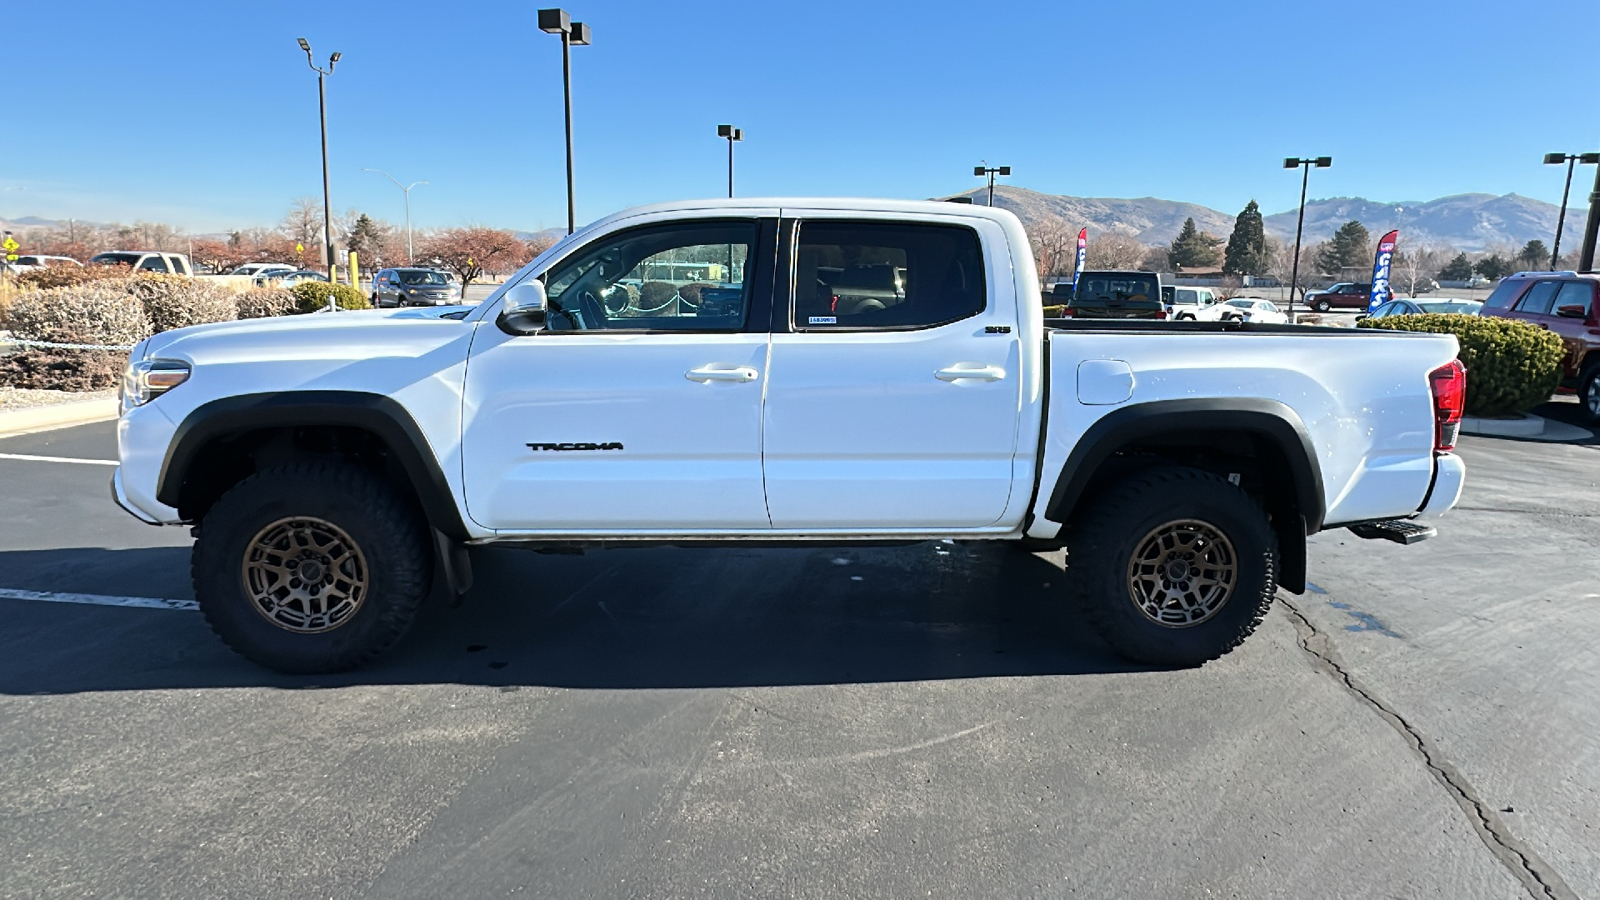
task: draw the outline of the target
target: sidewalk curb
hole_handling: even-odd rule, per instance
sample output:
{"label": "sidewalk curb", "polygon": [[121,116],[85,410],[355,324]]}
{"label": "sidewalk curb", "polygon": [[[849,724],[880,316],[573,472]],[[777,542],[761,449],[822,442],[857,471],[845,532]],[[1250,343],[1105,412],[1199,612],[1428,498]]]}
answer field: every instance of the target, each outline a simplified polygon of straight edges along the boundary
{"label": "sidewalk curb", "polygon": [[1551,442],[1564,442],[1576,440],[1586,440],[1594,435],[1587,429],[1527,413],[1516,419],[1482,418],[1473,416],[1462,417],[1461,428],[1462,433],[1482,436],[1523,438]]}
{"label": "sidewalk curb", "polygon": [[117,401],[114,397],[83,401],[74,401],[46,406],[0,411],[0,437],[5,437],[115,419],[117,415]]}

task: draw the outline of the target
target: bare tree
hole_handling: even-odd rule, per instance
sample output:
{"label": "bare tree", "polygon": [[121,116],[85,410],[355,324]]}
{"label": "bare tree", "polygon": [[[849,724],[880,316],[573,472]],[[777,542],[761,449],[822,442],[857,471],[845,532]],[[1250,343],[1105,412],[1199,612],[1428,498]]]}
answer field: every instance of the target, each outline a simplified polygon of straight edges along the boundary
{"label": "bare tree", "polygon": [[[293,201],[288,212],[279,225],[279,231],[292,241],[304,246],[308,252],[319,245],[323,229],[323,207],[312,197],[300,197]],[[312,258],[320,258],[320,252]]]}
{"label": "bare tree", "polygon": [[1391,285],[1406,284],[1406,294],[1412,297],[1417,296],[1419,284],[1426,290],[1431,288],[1433,276],[1443,264],[1444,258],[1440,252],[1428,247],[1420,247],[1409,252],[1396,253],[1392,263],[1396,277],[1391,279]]}
{"label": "bare tree", "polygon": [[1269,242],[1268,255],[1269,262],[1267,274],[1276,280],[1280,285],[1290,287],[1290,302],[1294,300],[1294,291],[1297,287],[1302,297],[1309,279],[1315,274],[1314,262],[1320,245],[1302,245],[1300,255],[1298,270],[1298,284],[1290,285],[1295,269],[1294,248],[1292,244]]}
{"label": "bare tree", "polygon": [[1144,259],[1149,249],[1146,245],[1131,236],[1115,233],[1107,233],[1093,236],[1088,240],[1086,266],[1092,269],[1133,269],[1138,267]]}
{"label": "bare tree", "polygon": [[1167,246],[1150,246],[1139,264],[1141,269],[1157,272],[1169,272],[1173,270],[1170,251]]}
{"label": "bare tree", "polygon": [[1054,217],[1037,221],[1027,229],[1030,244],[1041,281],[1051,277],[1071,275],[1075,263],[1077,230],[1073,229],[1065,220]]}

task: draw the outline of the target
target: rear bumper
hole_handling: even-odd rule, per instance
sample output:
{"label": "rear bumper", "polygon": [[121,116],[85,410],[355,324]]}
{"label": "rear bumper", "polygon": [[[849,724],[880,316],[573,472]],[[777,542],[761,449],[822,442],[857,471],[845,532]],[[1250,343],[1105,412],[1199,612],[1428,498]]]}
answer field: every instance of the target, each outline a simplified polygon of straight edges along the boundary
{"label": "rear bumper", "polygon": [[1465,466],[1460,457],[1453,453],[1436,454],[1433,483],[1422,507],[1418,512],[1418,518],[1433,518],[1441,515],[1453,507],[1458,501],[1464,485]]}

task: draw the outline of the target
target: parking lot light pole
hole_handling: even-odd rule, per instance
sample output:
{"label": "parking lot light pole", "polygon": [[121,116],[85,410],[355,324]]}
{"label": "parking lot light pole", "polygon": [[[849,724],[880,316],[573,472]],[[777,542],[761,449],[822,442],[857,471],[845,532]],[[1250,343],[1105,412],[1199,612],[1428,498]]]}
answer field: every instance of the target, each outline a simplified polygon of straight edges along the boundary
{"label": "parking lot light pole", "polygon": [[[1567,171],[1561,204],[1551,257],[1551,270],[1558,269],[1559,251],[1574,168],[1577,163],[1600,165],[1600,153],[1567,154],[1563,153],[1546,153],[1543,160],[1544,164],[1551,165],[1567,164]],[[1600,183],[1600,172],[1597,172],[1597,183]]]}
{"label": "parking lot light pole", "polygon": [[1283,168],[1290,169],[1299,168],[1303,169],[1302,191],[1300,200],[1290,288],[1288,316],[1290,323],[1294,323],[1294,293],[1298,283],[1298,271],[1303,231],[1304,210],[1306,201],[1309,172],[1311,167],[1322,168],[1331,167],[1331,157],[1324,156],[1313,158],[1285,158]]}
{"label": "parking lot light pole", "polygon": [[561,34],[566,143],[566,162],[568,209],[568,234],[575,232],[575,199],[570,62],[570,46],[585,46],[591,44],[591,31],[584,23],[571,21],[567,12],[560,8],[538,10],[537,16],[538,26],[542,32]]}
{"label": "parking lot light pole", "polygon": [[383,176],[402,189],[405,199],[405,217],[407,241],[407,264],[414,264],[411,221],[409,207],[409,191],[417,186],[428,184],[426,180],[414,182],[410,186],[403,185],[387,173],[381,170],[373,168],[363,168],[363,171],[374,172]]}
{"label": "parking lot light pole", "polygon": [[327,126],[325,92],[325,78],[331,73],[342,55],[339,51],[331,54],[326,71],[315,64],[311,47],[305,37],[297,38],[300,47],[306,53],[308,64],[318,75],[319,101],[324,198],[324,243],[330,283],[335,280],[335,261],[333,239],[331,228],[331,206],[327,138]]}
{"label": "parking lot light pole", "polygon": [[742,129],[726,124],[722,124],[717,127],[718,136],[726,139],[728,143],[728,197],[732,198],[734,194],[734,143],[742,140]]}
{"label": "parking lot light pole", "polygon": [[1010,176],[1011,170],[1009,166],[987,167],[984,160],[984,164],[974,168],[974,175],[978,177],[987,176],[988,198],[988,205],[993,208],[993,195],[996,175],[1005,176]]}

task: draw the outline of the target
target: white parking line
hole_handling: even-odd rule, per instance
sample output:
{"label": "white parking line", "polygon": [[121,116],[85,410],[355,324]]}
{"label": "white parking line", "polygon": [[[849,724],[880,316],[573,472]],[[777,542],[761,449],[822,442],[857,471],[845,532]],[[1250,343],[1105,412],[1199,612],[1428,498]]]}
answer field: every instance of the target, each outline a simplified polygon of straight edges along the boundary
{"label": "white parking line", "polygon": [[61,457],[20,454],[0,453],[0,459],[6,459],[24,461],[51,462],[77,464],[111,466],[118,466],[120,462],[113,460],[107,460]]}
{"label": "white parking line", "polygon": [[199,608],[196,601],[159,598],[134,597],[18,590],[0,588],[0,599],[28,600],[118,607],[164,609],[187,611],[195,611]]}

